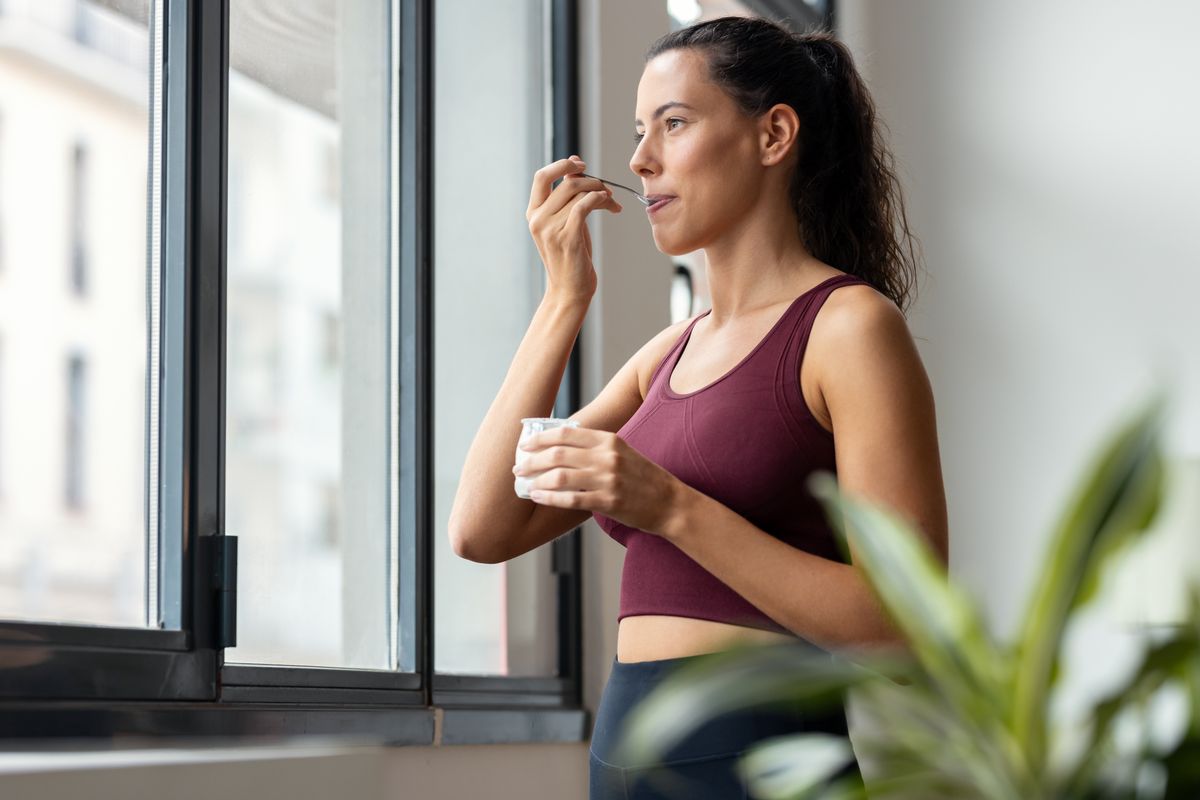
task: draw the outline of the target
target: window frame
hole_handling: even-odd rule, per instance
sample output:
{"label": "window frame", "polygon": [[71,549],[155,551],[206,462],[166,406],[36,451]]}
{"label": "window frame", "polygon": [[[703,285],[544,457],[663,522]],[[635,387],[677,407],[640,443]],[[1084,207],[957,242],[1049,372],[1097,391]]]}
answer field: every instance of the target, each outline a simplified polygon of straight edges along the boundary
{"label": "window frame", "polygon": [[778,21],[793,30],[802,30],[809,27],[819,26],[833,30],[835,25],[836,0],[760,0],[740,0],[751,12],[768,19]]}
{"label": "window frame", "polygon": [[[164,613],[182,629],[169,630],[0,621],[0,739],[18,743],[63,737],[108,739],[133,734],[158,738],[303,735],[344,736],[392,744],[429,744],[585,741],[590,733],[590,713],[582,707],[582,651],[579,528],[551,544],[558,599],[558,677],[461,676],[435,673],[433,649],[432,413],[433,249],[432,202],[433,0],[395,0],[399,21],[399,218],[399,353],[400,625],[404,651],[415,653],[415,673],[224,663],[224,645],[236,640],[235,592],[221,592],[221,580],[235,576],[236,537],[224,529],[224,466],[229,0],[164,0],[164,47],[183,51],[184,70],[168,70],[164,125],[168,151],[164,151],[163,264],[182,259],[183,287],[164,271],[162,295],[185,291],[185,320],[176,320],[183,355],[182,475],[177,489],[164,480],[162,494],[185,513],[179,543],[163,542],[162,583],[181,582],[181,605]],[[554,158],[565,157],[578,148],[577,52],[578,0],[544,0],[550,13]],[[580,346],[576,340],[553,412],[565,417],[579,408]],[[170,103],[184,95],[184,109]]]}

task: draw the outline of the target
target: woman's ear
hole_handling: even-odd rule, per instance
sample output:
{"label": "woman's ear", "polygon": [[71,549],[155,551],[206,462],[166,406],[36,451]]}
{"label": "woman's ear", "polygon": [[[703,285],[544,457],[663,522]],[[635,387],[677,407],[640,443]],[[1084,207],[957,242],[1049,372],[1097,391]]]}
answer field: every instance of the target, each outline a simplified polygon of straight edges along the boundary
{"label": "woman's ear", "polygon": [[760,118],[760,137],[761,163],[765,166],[772,166],[782,163],[797,145],[796,141],[799,131],[799,119],[794,109],[789,105],[780,103],[767,110]]}

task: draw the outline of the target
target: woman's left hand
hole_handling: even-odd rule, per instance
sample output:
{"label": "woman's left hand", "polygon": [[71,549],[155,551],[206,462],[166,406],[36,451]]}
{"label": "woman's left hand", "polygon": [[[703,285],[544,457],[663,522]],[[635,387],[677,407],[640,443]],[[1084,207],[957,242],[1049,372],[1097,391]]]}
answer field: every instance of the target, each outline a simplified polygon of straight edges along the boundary
{"label": "woman's left hand", "polygon": [[668,471],[643,456],[613,433],[593,429],[560,427],[532,435],[520,446],[531,454],[513,470],[515,475],[537,475],[530,483],[531,500],[543,505],[596,512],[632,527],[651,533],[662,534],[687,486]]}

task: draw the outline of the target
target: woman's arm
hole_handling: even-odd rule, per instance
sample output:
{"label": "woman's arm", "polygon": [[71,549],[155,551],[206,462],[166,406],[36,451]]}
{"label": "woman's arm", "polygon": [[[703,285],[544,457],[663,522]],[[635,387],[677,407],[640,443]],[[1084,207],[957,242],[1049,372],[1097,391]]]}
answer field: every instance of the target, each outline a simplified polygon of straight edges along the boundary
{"label": "woman's arm", "polygon": [[[530,381],[518,381],[519,387],[507,392],[502,388],[471,448],[478,458],[472,463],[470,452],[454,503],[460,517],[451,516],[450,535],[457,556],[483,563],[497,563],[509,560],[545,544],[578,526],[591,516],[591,511],[552,507],[517,498],[513,490],[513,468],[516,443],[520,429],[514,421],[520,417],[508,418],[511,427],[499,430],[493,435],[509,437],[509,441],[495,445],[495,459],[503,461],[503,475],[487,473],[487,457],[478,455],[489,450],[486,427],[488,420],[499,420],[497,427],[504,425],[505,417],[495,407],[506,397],[509,402],[522,403],[520,393],[530,391]],[[688,320],[667,327],[641,347],[622,367],[594,399],[570,418],[578,422],[581,428],[615,433],[629,420],[642,404],[650,374],[682,332]],[[473,492],[495,492],[502,507],[517,503],[524,512],[506,520],[492,515]],[[521,352],[505,382],[506,387],[514,374],[520,375]],[[468,480],[471,463],[482,464],[473,474],[475,482]],[[460,520],[474,521],[475,529],[465,528]],[[552,407],[553,393],[544,398],[547,408]],[[483,486],[485,474],[492,483]],[[557,388],[562,373],[552,385]]]}
{"label": "woman's arm", "polygon": [[809,348],[816,347],[820,391],[831,418],[834,436],[839,487],[843,492],[890,509],[906,518],[922,533],[945,564],[949,563],[948,523],[932,386],[903,315],[892,302],[868,286],[849,286],[832,293],[816,318]]}
{"label": "woman's arm", "polygon": [[563,301],[547,296],[538,307],[496,397],[491,404],[471,444],[464,462],[449,518],[448,531],[454,552],[461,557],[475,561],[493,561],[496,549],[506,549],[504,540],[509,532],[525,527],[534,511],[534,503],[515,494],[511,469],[521,429],[519,420],[523,418],[550,415],[571,349],[581,327],[587,308],[586,303]]}
{"label": "woman's arm", "polygon": [[508,532],[522,528],[533,513],[534,504],[515,495],[511,470],[522,418],[550,415],[572,348],[597,285],[586,218],[591,211],[603,208],[617,214],[622,208],[611,196],[611,191],[598,180],[580,177],[585,165],[577,156],[548,164],[534,173],[526,215],[530,232],[546,270],[547,289],[505,377],[468,450],[450,514],[448,532],[455,553],[470,560],[484,560],[499,547]]}

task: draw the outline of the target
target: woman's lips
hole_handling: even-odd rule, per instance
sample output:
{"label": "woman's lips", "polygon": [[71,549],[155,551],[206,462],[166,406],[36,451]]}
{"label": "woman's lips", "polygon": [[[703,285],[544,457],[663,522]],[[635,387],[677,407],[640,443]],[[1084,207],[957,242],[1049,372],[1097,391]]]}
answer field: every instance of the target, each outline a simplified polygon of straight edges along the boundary
{"label": "woman's lips", "polygon": [[674,196],[665,196],[655,202],[646,208],[647,214],[657,214],[662,208],[666,206],[671,202],[676,199]]}

